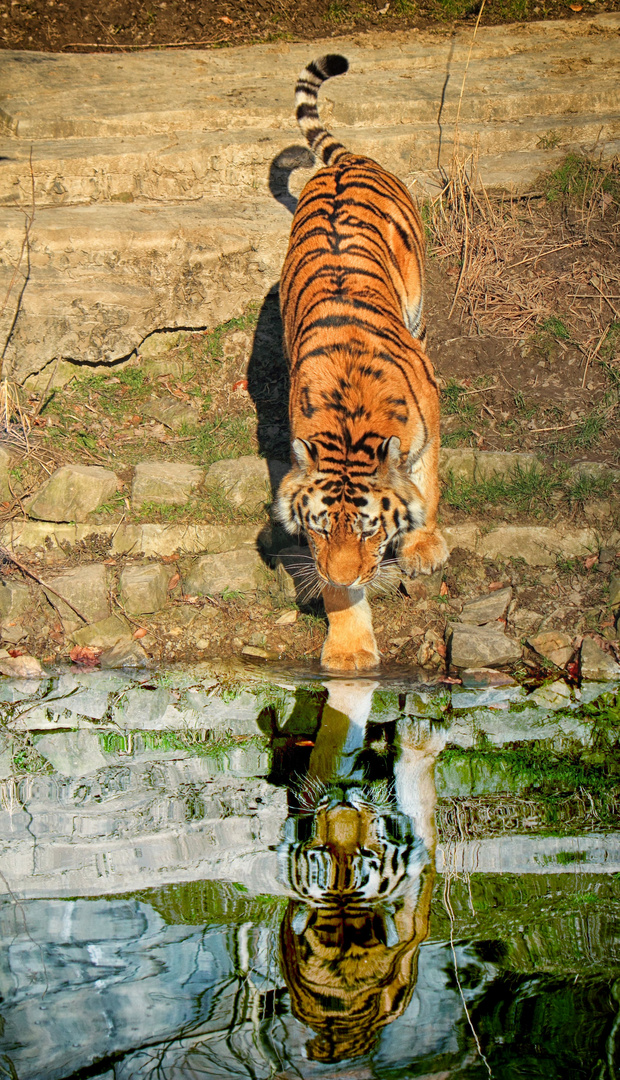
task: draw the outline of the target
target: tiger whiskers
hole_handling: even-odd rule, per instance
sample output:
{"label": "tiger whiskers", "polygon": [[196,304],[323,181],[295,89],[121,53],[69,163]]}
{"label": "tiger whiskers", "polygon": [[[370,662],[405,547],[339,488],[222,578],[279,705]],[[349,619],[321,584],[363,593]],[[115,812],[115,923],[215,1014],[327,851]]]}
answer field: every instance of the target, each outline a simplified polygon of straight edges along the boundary
{"label": "tiger whiskers", "polygon": [[326,583],[317,571],[314,559],[311,554],[300,553],[293,555],[287,555],[282,559],[282,564],[292,577],[295,584],[299,600],[305,603],[318,598],[321,594]]}
{"label": "tiger whiskers", "polygon": [[367,586],[367,595],[369,599],[375,596],[383,596],[393,594],[397,591],[400,583],[400,573],[397,561],[396,559],[386,559],[380,566],[375,576]]}

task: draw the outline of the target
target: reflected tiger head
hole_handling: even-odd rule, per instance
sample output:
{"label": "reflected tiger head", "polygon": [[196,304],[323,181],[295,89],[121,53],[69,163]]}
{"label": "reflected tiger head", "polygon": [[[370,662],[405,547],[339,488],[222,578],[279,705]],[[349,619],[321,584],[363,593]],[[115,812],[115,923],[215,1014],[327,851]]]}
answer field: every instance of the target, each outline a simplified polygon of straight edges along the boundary
{"label": "reflected tiger head", "polygon": [[395,842],[388,836],[382,816],[372,807],[348,803],[330,804],[327,800],[317,808],[313,836],[309,842],[285,842],[279,848],[280,877],[297,897],[289,903],[281,928],[281,960],[294,1015],[317,1033],[307,1048],[310,1057],[326,1063],[361,1056],[370,1050],[382,1027],[400,1015],[410,1001],[417,975],[417,950],[427,934],[430,898],[434,875],[426,864],[428,857],[422,843],[410,840]]}

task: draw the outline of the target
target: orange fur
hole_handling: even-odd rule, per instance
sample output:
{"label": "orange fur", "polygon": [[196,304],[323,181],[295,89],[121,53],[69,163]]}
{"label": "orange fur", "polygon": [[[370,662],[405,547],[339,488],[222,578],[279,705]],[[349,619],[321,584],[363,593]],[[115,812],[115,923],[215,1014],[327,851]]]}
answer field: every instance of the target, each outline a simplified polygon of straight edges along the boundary
{"label": "orange fur", "polygon": [[330,627],[322,658],[325,666],[339,670],[373,667],[379,659],[364,588],[379,575],[381,560],[390,545],[397,547],[399,564],[408,573],[430,573],[447,558],[447,548],[435,525],[438,501],[439,403],[432,367],[424,349],[425,333],[422,318],[424,242],[422,222],[404,185],[373,160],[350,154],[321,127],[313,101],[323,79],[347,69],[343,57],[324,57],[304,70],[298,84],[298,120],[312,148],[321,148],[326,165],[305,186],[297,206],[280,286],[285,348],[290,366],[290,421],[295,465],[283,482],[278,497],[278,515],[290,531],[305,530],[321,582]]}

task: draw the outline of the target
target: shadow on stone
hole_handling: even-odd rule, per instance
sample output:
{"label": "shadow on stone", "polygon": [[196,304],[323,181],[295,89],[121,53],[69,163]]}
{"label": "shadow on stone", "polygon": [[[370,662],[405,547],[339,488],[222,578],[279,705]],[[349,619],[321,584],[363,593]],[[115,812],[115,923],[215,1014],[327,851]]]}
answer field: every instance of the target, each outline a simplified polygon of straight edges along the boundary
{"label": "shadow on stone", "polygon": [[[277,463],[290,460],[290,434],[288,412],[289,382],[288,369],[283,347],[283,330],[279,304],[279,287],[276,283],[268,292],[261,306],[247,371],[248,389],[256,410],[259,452],[268,462],[272,494],[274,497],[282,475]],[[271,163],[269,173],[269,188],[273,196],[293,214],[298,200],[288,190],[290,175],[297,168],[308,168],[314,166],[314,157],[306,147],[293,145],[284,149]],[[258,541],[267,558],[274,556],[279,548],[291,541],[280,528],[265,528],[264,536]]]}

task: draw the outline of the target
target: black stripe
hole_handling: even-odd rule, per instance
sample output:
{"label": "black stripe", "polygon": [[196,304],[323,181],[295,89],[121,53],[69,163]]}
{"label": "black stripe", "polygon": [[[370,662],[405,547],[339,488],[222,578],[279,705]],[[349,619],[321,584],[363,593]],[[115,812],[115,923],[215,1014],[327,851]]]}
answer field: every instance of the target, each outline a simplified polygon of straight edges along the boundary
{"label": "black stripe", "polygon": [[302,103],[297,107],[296,114],[297,121],[299,121],[308,117],[319,119],[318,109],[316,105],[306,103]]}

